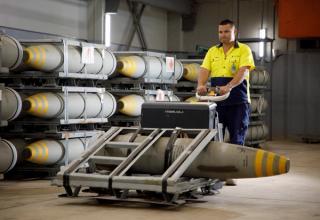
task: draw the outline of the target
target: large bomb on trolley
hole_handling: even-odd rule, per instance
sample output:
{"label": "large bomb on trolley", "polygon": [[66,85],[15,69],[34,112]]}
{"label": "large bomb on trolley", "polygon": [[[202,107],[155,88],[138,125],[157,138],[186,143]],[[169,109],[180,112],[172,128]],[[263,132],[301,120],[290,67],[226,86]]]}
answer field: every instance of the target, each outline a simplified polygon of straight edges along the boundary
{"label": "large bomb on trolley", "polygon": [[[230,178],[252,178],[277,175],[287,173],[290,167],[290,160],[284,156],[281,156],[274,153],[265,151],[260,149],[256,149],[243,146],[219,142],[211,141],[199,155],[185,172],[184,176],[197,178],[202,177],[213,178],[217,178],[222,180]],[[163,137],[156,141],[153,145],[132,167],[132,172],[152,174],[157,175],[163,173],[166,152],[166,148],[169,142],[170,137]],[[176,160],[184,150],[193,140],[192,138],[178,138],[175,142],[172,149],[170,164]],[[126,157],[127,153],[127,149],[118,149],[105,147],[97,154],[112,156]],[[116,137],[113,141],[119,141],[121,142],[128,141],[133,134],[124,134]],[[134,142],[142,142],[147,136],[138,136]]]}

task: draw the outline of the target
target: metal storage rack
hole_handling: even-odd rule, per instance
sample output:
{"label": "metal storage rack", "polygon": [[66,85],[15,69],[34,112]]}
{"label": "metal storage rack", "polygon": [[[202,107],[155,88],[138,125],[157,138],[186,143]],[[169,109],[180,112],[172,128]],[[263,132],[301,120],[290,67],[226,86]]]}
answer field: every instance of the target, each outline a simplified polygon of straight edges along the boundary
{"label": "metal storage rack", "polygon": [[[263,102],[261,102],[265,99],[265,95],[264,94],[267,89],[267,85],[255,85],[254,83],[252,86],[250,82],[250,94],[252,98],[258,98],[259,100],[258,106],[257,108],[257,112],[251,113],[250,118],[250,122],[249,126],[263,126],[265,123],[265,119],[266,113],[262,110]],[[246,139],[245,144],[249,146],[256,147],[262,147],[259,145],[265,142],[267,137],[263,136],[262,138],[254,139]],[[256,69],[259,70],[265,70],[265,68],[261,66],[257,66]]]}
{"label": "metal storage rack", "polygon": [[[66,103],[68,100],[68,94],[74,92],[83,92],[85,97],[87,93],[97,93],[100,97],[102,103],[103,101],[103,94],[106,88],[100,88],[92,87],[108,79],[108,75],[89,74],[84,71],[83,73],[75,73],[69,72],[68,67],[69,61],[68,46],[79,46],[77,47],[90,46],[99,50],[106,50],[106,46],[61,38],[62,39],[26,40],[19,41],[22,45],[43,44],[49,43],[63,46],[64,55],[63,53],[64,66],[63,71],[46,72],[38,71],[30,71],[10,72],[8,68],[3,68],[1,56],[2,43],[0,38],[0,117],[1,113],[2,90],[4,86],[8,86],[20,92],[28,94],[39,92],[59,92],[64,94],[63,98]],[[70,119],[68,116],[68,105],[65,105],[65,113],[63,119],[54,119],[48,120],[31,117],[19,118],[9,123],[0,119],[0,127],[4,125],[9,125],[5,128],[0,128],[0,136],[8,138],[24,138],[31,142],[35,140],[47,138],[58,139],[84,138],[86,142],[90,138],[101,133],[103,130],[96,130],[107,124],[108,118],[103,118],[101,114],[103,110],[100,112],[100,116],[96,118],[88,118],[85,110],[83,117],[78,119]],[[24,164],[11,171],[7,174],[17,172],[18,176],[25,173],[30,174],[37,173],[38,175],[45,173],[45,176],[51,176],[57,173],[60,169],[60,165],[49,166],[33,164],[26,161]],[[65,154],[66,164],[65,165],[69,163],[67,154]],[[116,67],[116,61],[114,59],[114,64],[113,71]],[[68,153],[68,141],[65,150]]]}
{"label": "metal storage rack", "polygon": [[[163,90],[164,94],[168,96],[169,100],[172,100],[173,91],[174,87],[177,83],[177,80],[174,79],[174,72],[171,79],[163,79],[162,75],[156,79],[150,78],[148,74],[146,74],[140,78],[131,78],[122,76],[119,74],[110,78],[106,81],[103,82],[103,86],[105,87],[107,91],[113,94],[118,97],[134,94],[140,95],[146,98],[146,101],[148,101],[148,97],[152,95],[157,95],[156,90],[159,89]],[[138,126],[140,123],[140,116],[134,117],[124,115],[120,113],[114,115],[109,119],[110,123],[108,124],[119,126],[119,125],[126,126]],[[167,54],[147,51],[117,51],[113,53],[117,56],[126,56],[135,55],[139,56],[144,60],[143,56],[150,56],[165,59],[166,55]]]}

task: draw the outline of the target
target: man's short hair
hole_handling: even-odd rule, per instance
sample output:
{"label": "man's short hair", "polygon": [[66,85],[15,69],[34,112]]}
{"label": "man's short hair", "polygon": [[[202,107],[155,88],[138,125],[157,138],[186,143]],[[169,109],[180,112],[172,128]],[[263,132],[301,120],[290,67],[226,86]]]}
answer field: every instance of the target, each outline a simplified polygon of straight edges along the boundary
{"label": "man's short hair", "polygon": [[224,19],[226,20],[222,20],[219,24],[220,25],[228,25],[229,24],[233,27],[235,27],[235,25],[233,21],[228,19]]}

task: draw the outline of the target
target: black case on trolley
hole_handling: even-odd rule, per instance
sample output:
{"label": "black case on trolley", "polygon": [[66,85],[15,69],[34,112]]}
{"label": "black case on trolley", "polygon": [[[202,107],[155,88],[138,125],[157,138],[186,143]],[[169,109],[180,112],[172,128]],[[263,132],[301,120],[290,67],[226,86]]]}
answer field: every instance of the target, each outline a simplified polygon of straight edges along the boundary
{"label": "black case on trolley", "polygon": [[195,103],[173,102],[147,102],[142,105],[141,122],[141,127],[146,128],[174,128],[178,127],[185,128],[199,128],[197,129],[208,128],[212,129],[215,128],[216,103],[209,103],[205,102],[201,103]]}

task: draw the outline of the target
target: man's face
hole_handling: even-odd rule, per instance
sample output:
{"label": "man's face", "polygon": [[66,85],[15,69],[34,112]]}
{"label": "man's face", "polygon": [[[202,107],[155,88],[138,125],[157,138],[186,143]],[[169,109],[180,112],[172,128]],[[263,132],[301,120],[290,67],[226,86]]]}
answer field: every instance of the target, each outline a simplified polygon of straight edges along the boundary
{"label": "man's face", "polygon": [[235,41],[235,27],[230,25],[231,24],[226,24],[228,25],[219,25],[219,39],[221,43],[229,43]]}

